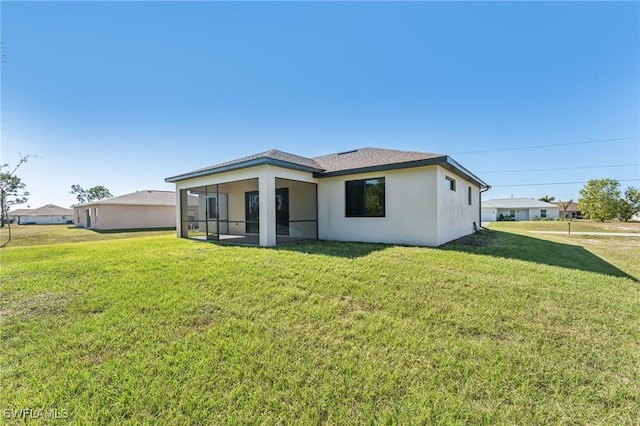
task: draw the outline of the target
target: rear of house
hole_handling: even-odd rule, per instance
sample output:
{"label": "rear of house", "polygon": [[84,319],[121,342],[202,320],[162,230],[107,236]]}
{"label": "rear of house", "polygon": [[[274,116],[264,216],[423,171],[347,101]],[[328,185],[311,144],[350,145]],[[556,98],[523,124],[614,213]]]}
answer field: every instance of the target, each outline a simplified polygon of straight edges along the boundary
{"label": "rear of house", "polygon": [[[168,178],[167,182],[175,183],[178,198],[176,216],[179,237],[244,242],[268,246],[300,239],[314,239],[436,246],[471,233],[480,225],[480,191],[489,186],[447,155],[371,148],[362,148],[313,158],[302,157],[276,150],[272,150]],[[200,218],[197,222],[189,221],[185,202],[187,195],[196,195],[200,201]]]}

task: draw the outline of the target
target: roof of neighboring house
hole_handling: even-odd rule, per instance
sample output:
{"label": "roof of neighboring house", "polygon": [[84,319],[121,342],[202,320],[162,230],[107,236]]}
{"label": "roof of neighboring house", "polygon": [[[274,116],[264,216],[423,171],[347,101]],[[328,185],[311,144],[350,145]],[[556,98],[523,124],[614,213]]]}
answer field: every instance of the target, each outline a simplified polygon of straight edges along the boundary
{"label": "roof of neighboring house", "polygon": [[[567,207],[565,211],[568,212],[579,212],[578,204],[575,202],[571,202]],[[560,205],[561,202],[553,202],[553,204],[557,205],[560,209],[561,211],[562,209],[562,207]]]}
{"label": "roof of neighboring house", "polygon": [[32,210],[30,209],[16,209],[16,210],[8,212],[8,215],[11,216],[18,216],[26,214]]}
{"label": "roof of neighboring house", "polygon": [[[150,190],[143,190],[135,192],[97,201],[74,206],[79,207],[95,205],[135,205],[158,206],[176,206],[176,195],[174,191]],[[195,201],[190,197],[190,206]],[[197,197],[193,197],[197,200]]]}
{"label": "roof of neighboring house", "polygon": [[484,188],[489,187],[486,183],[446,155],[440,154],[373,148],[368,147],[311,158],[306,158],[274,149],[267,151],[167,178],[165,182],[175,182],[185,179],[219,173],[265,164],[311,172],[318,178],[375,171],[424,166],[438,164],[453,172],[457,173]]}
{"label": "roof of neighboring house", "polygon": [[69,208],[65,208],[52,204],[48,204],[41,207],[34,209],[29,210],[25,213],[19,214],[22,216],[66,216],[68,215],[73,216],[73,210]]}
{"label": "roof of neighboring house", "polygon": [[521,209],[532,208],[558,208],[558,206],[554,204],[530,198],[511,198],[507,199],[499,199],[483,200],[481,204],[483,208],[508,208],[512,209],[517,208]]}

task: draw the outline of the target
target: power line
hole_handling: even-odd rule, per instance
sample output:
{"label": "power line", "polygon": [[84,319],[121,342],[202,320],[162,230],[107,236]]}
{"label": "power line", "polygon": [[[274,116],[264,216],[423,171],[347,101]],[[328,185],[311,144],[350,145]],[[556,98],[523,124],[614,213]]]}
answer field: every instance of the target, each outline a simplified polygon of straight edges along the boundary
{"label": "power line", "polygon": [[[520,184],[498,185],[491,185],[492,188],[505,187],[513,187],[534,186],[557,185],[580,184],[585,184],[589,181],[577,181],[575,182],[562,182],[540,183],[526,183]],[[640,179],[625,179],[621,180],[619,179],[615,179],[619,182],[640,181]]]}
{"label": "power line", "polygon": [[621,141],[631,140],[636,139],[640,139],[640,136],[636,136],[632,137],[618,138],[608,139],[594,140],[575,142],[561,143],[553,144],[537,145],[518,147],[504,148],[500,148],[483,150],[469,151],[453,153],[452,155],[465,154],[486,153],[490,152],[509,151],[532,149],[553,147],[560,146],[565,146],[578,145],[599,143]]}
{"label": "power line", "polygon": [[624,167],[639,166],[640,163],[634,163],[630,164],[607,165],[595,166],[590,166],[568,167],[556,168],[534,169],[506,170],[498,171],[489,171],[477,172],[477,174],[484,173],[486,174],[491,173],[506,173],[525,172],[548,171],[571,170],[585,169],[604,168]]}

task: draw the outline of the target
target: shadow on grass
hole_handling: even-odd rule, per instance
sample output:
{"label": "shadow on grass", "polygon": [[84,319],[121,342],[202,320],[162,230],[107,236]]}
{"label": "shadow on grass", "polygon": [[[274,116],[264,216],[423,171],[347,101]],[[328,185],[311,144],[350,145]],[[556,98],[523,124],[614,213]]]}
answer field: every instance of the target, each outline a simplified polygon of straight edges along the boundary
{"label": "shadow on grass", "polygon": [[104,234],[127,233],[137,233],[142,232],[163,231],[175,231],[176,229],[175,227],[157,228],[146,228],[124,229],[115,229],[105,230],[89,229],[72,226],[68,226],[67,229],[73,229],[84,230],[93,232],[97,234]]}
{"label": "shadow on grass", "polygon": [[595,255],[582,247],[545,240],[511,233],[492,230],[481,230],[480,232],[455,240],[440,247],[440,249],[514,259],[579,270],[600,273],[625,278],[638,282],[636,278],[628,274]]}
{"label": "shadow on grass", "polygon": [[276,246],[274,250],[283,251],[294,251],[299,253],[330,256],[346,258],[355,258],[364,257],[374,252],[386,249],[392,246],[384,244],[364,243],[342,242],[326,241],[313,240],[305,242],[298,242]]}

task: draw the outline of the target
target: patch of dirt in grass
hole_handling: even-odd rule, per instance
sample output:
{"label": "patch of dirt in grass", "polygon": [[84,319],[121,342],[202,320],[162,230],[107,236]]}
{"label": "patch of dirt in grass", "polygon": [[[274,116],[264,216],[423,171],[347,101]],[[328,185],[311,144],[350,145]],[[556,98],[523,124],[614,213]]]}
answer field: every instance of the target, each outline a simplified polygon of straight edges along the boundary
{"label": "patch of dirt in grass", "polygon": [[481,230],[475,233],[465,236],[458,239],[445,244],[445,246],[462,246],[475,247],[498,246],[503,246],[504,244],[500,239],[498,234],[489,230]]}
{"label": "patch of dirt in grass", "polygon": [[367,301],[362,299],[358,299],[351,296],[344,296],[340,298],[339,302],[341,305],[341,316],[348,319],[359,316],[365,313],[370,313],[379,309],[371,303]]}
{"label": "patch of dirt in grass", "polygon": [[183,325],[189,328],[200,330],[210,327],[215,321],[222,310],[219,306],[214,303],[205,303],[196,306],[192,309],[187,318],[184,319]]}
{"label": "patch of dirt in grass", "polygon": [[67,306],[75,296],[74,292],[67,292],[61,293],[49,292],[29,296],[21,299],[10,298],[6,294],[0,297],[0,322],[17,317],[26,319],[44,315],[57,315],[65,313]]}

